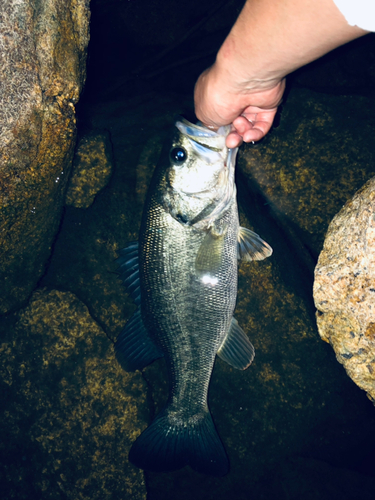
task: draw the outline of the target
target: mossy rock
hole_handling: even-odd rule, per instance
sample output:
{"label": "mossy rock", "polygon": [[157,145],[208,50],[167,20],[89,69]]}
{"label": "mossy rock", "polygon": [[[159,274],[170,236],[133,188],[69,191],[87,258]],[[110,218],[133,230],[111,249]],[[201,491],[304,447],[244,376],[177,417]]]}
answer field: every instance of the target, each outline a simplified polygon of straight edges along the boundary
{"label": "mossy rock", "polygon": [[130,374],[123,371],[115,360],[113,344],[90,315],[87,307],[71,293],[41,289],[33,294],[28,306],[20,312],[14,328],[2,339],[1,356],[1,370],[2,413],[1,420],[2,498],[79,499],[133,498],[139,500],[146,498],[142,474],[128,463],[127,454],[132,442],[143,428],[146,415],[139,412],[138,406],[146,403],[146,387],[140,373]]}

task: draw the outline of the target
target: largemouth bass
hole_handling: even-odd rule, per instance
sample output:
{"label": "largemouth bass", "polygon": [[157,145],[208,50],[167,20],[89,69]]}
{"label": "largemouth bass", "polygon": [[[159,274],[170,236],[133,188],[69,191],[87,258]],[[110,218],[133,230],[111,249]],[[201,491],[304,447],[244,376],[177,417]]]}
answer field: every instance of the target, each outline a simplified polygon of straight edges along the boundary
{"label": "largemouth bass", "polygon": [[133,244],[121,251],[119,261],[121,275],[138,308],[119,336],[115,346],[117,358],[126,371],[141,369],[159,357],[164,356],[168,372],[169,396],[166,406],[134,443],[129,454],[129,460],[139,468],[150,471],[170,471],[189,465],[198,472],[220,476],[225,475],[229,469],[228,458],[214,425],[207,402],[209,384],[216,355],[237,369],[246,369],[254,358],[254,349],[247,336],[233,317],[237,293],[238,260],[259,260],[271,255],[272,249],[255,233],[239,226],[234,174],[237,149],[228,150],[224,142],[230,128],[222,128],[215,132],[182,119],[176,120],[173,138],[164,147],[149,188],[143,214],[138,244]]}

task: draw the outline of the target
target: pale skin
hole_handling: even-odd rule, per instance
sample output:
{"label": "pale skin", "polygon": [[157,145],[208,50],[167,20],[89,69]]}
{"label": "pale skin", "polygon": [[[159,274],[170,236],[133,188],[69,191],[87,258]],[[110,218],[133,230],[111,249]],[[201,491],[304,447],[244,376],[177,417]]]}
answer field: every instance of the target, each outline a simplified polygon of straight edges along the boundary
{"label": "pale skin", "polygon": [[332,0],[248,0],[231,31],[218,52],[215,64],[200,75],[195,88],[195,109],[197,118],[211,128],[216,129],[223,125],[232,125],[232,130],[226,140],[227,147],[232,148],[239,146],[243,142],[258,141],[269,132],[284,92],[286,75],[329,52],[335,48],[368,33],[357,26],[350,26],[343,15]]}

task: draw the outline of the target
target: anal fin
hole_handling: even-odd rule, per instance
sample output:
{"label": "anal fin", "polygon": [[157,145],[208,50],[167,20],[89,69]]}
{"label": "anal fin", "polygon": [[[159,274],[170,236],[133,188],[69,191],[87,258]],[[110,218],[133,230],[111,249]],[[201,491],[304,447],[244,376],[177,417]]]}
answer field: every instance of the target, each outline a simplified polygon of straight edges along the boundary
{"label": "anal fin", "polygon": [[162,352],[152,340],[142,320],[140,308],[139,307],[129,320],[120,334],[115,344],[116,357],[121,366],[127,371],[131,371],[140,370],[155,360],[163,356]]}
{"label": "anal fin", "polygon": [[243,370],[249,367],[253,360],[255,355],[254,348],[247,336],[238,324],[237,319],[233,318],[227,336],[218,351],[217,354],[220,358],[235,368]]}

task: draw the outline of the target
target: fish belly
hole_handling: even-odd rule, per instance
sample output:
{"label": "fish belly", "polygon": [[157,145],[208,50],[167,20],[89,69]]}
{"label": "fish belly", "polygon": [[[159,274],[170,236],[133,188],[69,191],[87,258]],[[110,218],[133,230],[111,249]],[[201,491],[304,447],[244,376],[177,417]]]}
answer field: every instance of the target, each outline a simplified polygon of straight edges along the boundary
{"label": "fish belly", "polygon": [[205,232],[180,224],[160,207],[154,206],[149,210],[140,243],[141,308],[143,320],[154,342],[163,353],[166,361],[169,381],[169,396],[167,406],[135,443],[130,454],[131,461],[140,467],[149,470],[172,470],[188,464],[201,472],[217,475],[224,475],[228,469],[228,461],[222,444],[215,429],[207,404],[208,389],[216,354],[229,329],[235,305],[237,290],[237,244],[238,218],[236,205],[226,215],[228,224],[221,264],[208,281],[202,273],[197,272],[195,263],[198,250],[205,236]]}

